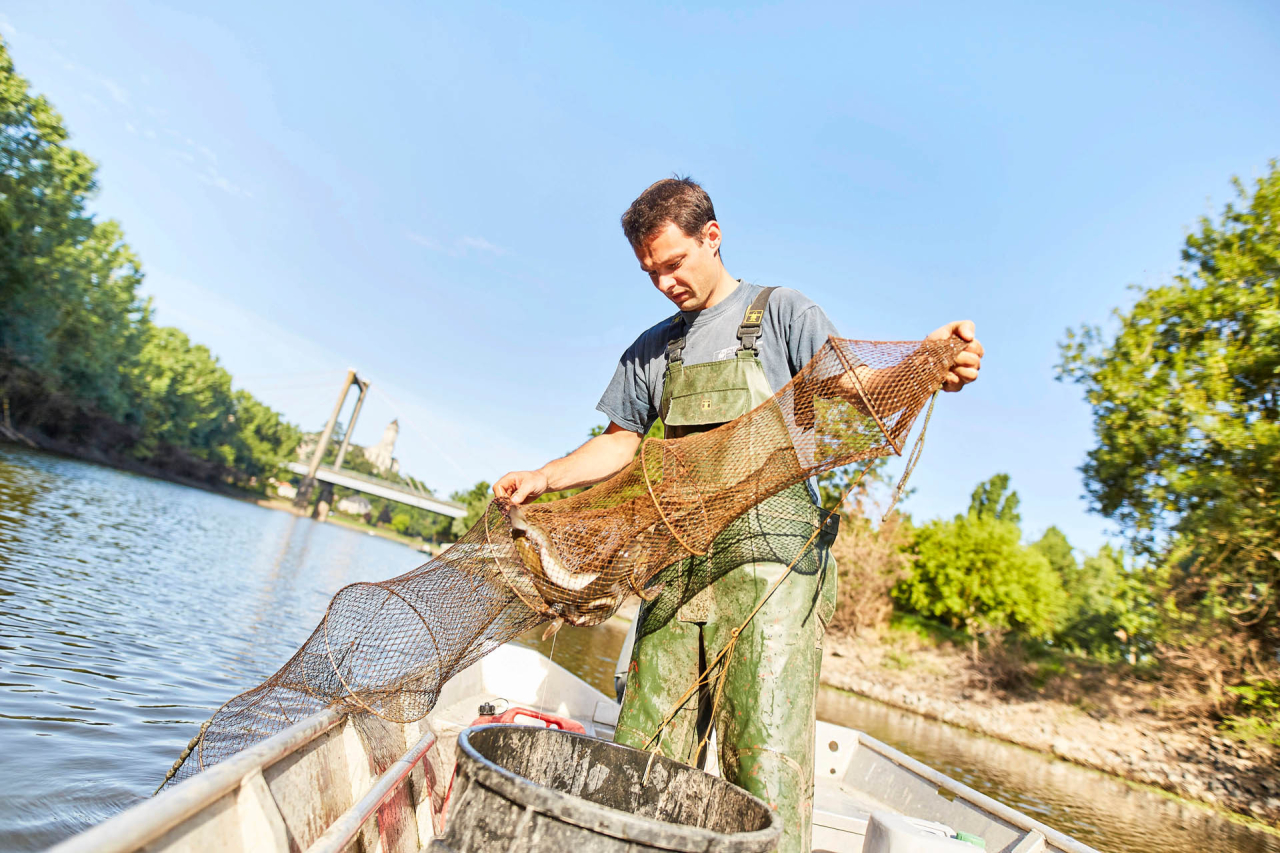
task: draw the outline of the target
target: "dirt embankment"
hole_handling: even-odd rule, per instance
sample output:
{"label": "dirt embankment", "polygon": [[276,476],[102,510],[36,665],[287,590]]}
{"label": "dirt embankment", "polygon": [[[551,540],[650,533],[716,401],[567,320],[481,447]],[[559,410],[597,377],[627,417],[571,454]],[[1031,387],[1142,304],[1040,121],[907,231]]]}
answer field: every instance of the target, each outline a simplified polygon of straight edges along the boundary
{"label": "dirt embankment", "polygon": [[990,666],[974,665],[968,653],[946,644],[935,646],[897,636],[890,640],[827,635],[823,665],[823,682],[897,707],[1069,760],[1075,763],[1163,789],[1280,826],[1280,754],[1267,744],[1245,744],[1223,737],[1209,721],[1170,721],[1154,713],[1155,697],[1138,685],[1123,683],[1102,671],[1067,671],[1053,676],[1051,685],[1027,685],[1020,689],[1000,689]]}

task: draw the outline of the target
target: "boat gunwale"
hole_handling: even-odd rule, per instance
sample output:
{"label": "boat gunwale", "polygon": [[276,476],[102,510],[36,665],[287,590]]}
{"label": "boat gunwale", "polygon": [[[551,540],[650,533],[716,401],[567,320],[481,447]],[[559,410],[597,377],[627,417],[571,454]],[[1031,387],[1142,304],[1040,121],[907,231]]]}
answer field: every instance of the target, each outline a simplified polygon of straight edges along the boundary
{"label": "boat gunwale", "polygon": [[1100,853],[1096,849],[1036,820],[1012,807],[976,790],[930,766],[859,730],[850,729],[857,732],[860,745],[864,745],[879,756],[970,803],[979,809],[995,816],[1021,830],[1040,832],[1047,844],[1071,853]]}
{"label": "boat gunwale", "polygon": [[429,729],[382,773],[377,777],[364,795],[330,824],[321,835],[306,849],[306,853],[339,853],[361,830],[364,825],[401,785],[427,753],[437,743],[437,735]]}
{"label": "boat gunwale", "polygon": [[247,775],[268,767],[312,742],[344,722],[347,714],[328,707],[305,718],[258,744],[182,782],[171,790],[136,805],[109,819],[63,841],[49,849],[46,853],[128,853],[139,849],[203,810],[224,796],[237,790]]}

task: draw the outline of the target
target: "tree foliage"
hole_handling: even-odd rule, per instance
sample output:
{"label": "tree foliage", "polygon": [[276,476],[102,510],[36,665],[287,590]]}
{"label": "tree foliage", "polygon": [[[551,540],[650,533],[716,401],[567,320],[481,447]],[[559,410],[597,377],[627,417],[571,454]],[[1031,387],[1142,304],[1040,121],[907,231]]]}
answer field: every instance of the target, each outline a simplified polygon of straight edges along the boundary
{"label": "tree foliage", "polygon": [[1093,326],[1069,332],[1061,350],[1060,376],[1080,383],[1092,408],[1096,443],[1082,469],[1095,510],[1121,524],[1137,552],[1166,564],[1176,606],[1205,618],[1231,620],[1274,647],[1280,639],[1280,364],[1280,167],[1272,160],[1269,173],[1249,187],[1236,179],[1237,201],[1226,206],[1219,220],[1202,219],[1183,247],[1184,271],[1166,284],[1140,289],[1133,308],[1114,312],[1119,328],[1112,336]]}
{"label": "tree foliage", "polygon": [[54,389],[91,402],[117,419],[129,415],[128,364],[141,347],[149,309],[136,293],[142,274],[115,221],[95,222],[84,206],[96,189],[96,165],[84,154],[70,147],[59,115],[43,97],[29,94],[27,81],[16,74],[6,47],[0,42],[0,249],[0,347],[52,380]]}
{"label": "tree foliage", "polygon": [[911,610],[940,619],[975,636],[1015,630],[1031,637],[1048,638],[1060,622],[1065,604],[1062,583],[1042,552],[1021,544],[1021,534],[1016,519],[1017,494],[1008,490],[1008,475],[997,475],[976,488],[969,513],[946,520],[934,520],[916,529],[911,550],[915,560],[911,576],[900,582],[895,590],[895,598]]}
{"label": "tree foliage", "polygon": [[467,516],[452,520],[451,531],[455,538],[462,536],[466,531],[479,522],[487,508],[492,497],[490,483],[483,481],[479,481],[471,489],[464,492],[455,492],[450,495],[450,499],[456,502],[464,504],[467,508]]}
{"label": "tree foliage", "polygon": [[[17,74],[5,45],[0,41],[0,284],[0,374],[7,382],[0,392],[12,398],[14,421],[39,431],[76,433],[79,425],[65,423],[70,414],[89,412],[118,426],[100,434],[112,440],[111,453],[125,449],[134,457],[161,465],[178,457],[203,461],[206,468],[242,481],[274,473],[298,443],[298,431],[245,391],[232,391],[231,378],[207,348],[192,343],[180,330],[153,326],[149,304],[140,297],[142,270],[116,221],[97,221],[85,206],[97,188],[95,163],[70,145],[60,117],[45,98],[30,93],[27,81]],[[56,397],[65,405],[48,405]]]}
{"label": "tree foliage", "polygon": [[1007,473],[998,473],[988,480],[981,483],[975,488],[971,496],[969,515],[979,518],[988,518],[1009,522],[1017,526],[1022,522],[1019,511],[1020,499],[1017,493],[1009,488],[1010,478]]}

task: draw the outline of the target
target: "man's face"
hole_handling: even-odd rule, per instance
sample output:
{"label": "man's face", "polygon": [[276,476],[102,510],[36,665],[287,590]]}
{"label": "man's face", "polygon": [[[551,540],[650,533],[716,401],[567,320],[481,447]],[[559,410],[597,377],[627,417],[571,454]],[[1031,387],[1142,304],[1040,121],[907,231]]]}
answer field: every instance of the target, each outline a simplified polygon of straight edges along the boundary
{"label": "man's face", "polygon": [[701,238],[686,236],[675,223],[668,223],[634,251],[642,269],[648,274],[655,287],[682,311],[697,311],[705,307],[723,272],[717,254],[722,234],[717,222],[713,221],[704,226]]}

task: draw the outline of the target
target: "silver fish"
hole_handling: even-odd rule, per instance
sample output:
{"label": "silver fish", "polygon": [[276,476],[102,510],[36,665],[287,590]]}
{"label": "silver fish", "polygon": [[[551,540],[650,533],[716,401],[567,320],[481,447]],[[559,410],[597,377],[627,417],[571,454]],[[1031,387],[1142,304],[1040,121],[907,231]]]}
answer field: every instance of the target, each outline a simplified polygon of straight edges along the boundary
{"label": "silver fish", "polygon": [[526,567],[556,586],[569,591],[580,591],[599,578],[599,572],[575,572],[564,566],[556,554],[550,539],[542,529],[528,519],[521,507],[512,505],[508,514],[512,530],[512,538],[518,554]]}

